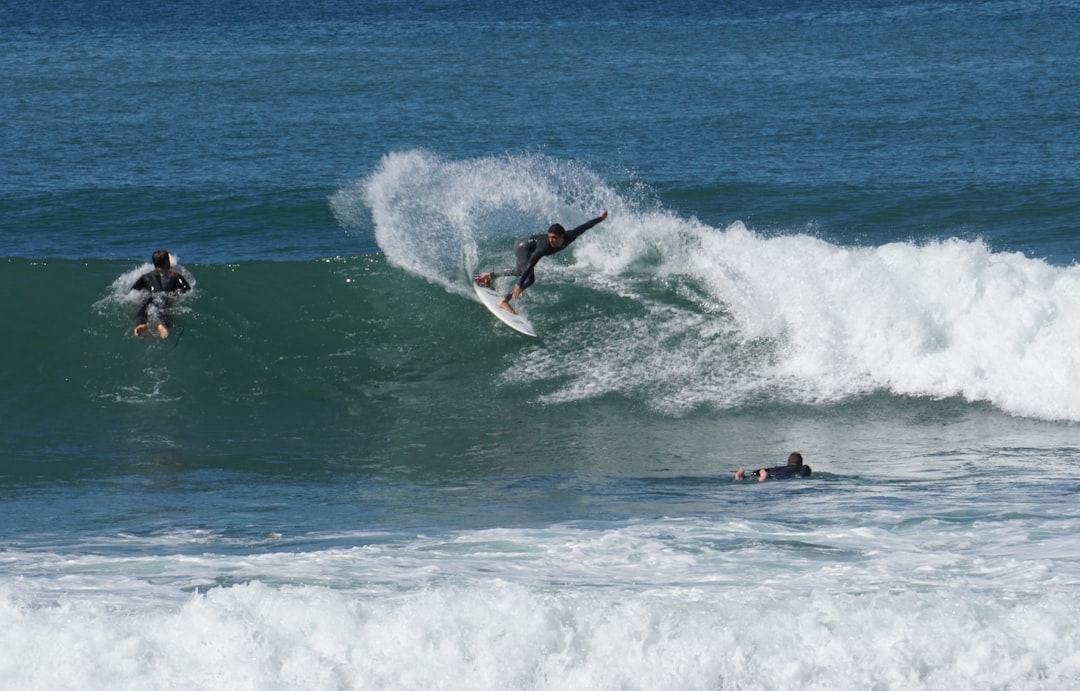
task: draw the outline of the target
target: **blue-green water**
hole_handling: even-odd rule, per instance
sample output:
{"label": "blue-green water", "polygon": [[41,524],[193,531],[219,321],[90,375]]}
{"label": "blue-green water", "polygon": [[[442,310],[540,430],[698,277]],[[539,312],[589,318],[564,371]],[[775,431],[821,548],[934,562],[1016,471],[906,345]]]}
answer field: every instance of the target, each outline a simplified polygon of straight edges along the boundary
{"label": "blue-green water", "polygon": [[[26,1],[0,17],[0,161],[0,385],[0,686],[15,688],[726,688],[1073,688],[1080,677],[1077,526],[1080,315],[1078,9],[1071,3],[655,3],[172,3],[162,7]],[[472,296],[468,275],[510,263],[513,240],[555,222],[576,226],[605,208],[611,215],[562,254],[544,260],[520,303],[541,335],[529,340],[498,324]],[[193,284],[164,343],[130,337],[137,301],[127,290],[157,247],[169,248]],[[798,449],[815,471],[806,482],[732,483],[735,469],[778,464]]]}

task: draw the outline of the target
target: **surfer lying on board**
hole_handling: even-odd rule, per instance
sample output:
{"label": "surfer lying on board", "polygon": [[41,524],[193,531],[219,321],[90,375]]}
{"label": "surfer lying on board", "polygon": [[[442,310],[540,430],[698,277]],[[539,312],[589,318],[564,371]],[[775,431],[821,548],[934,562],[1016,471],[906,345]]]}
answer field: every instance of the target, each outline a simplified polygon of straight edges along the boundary
{"label": "surfer lying on board", "polygon": [[521,277],[498,304],[500,308],[516,313],[509,300],[520,297],[521,293],[535,282],[535,266],[542,258],[556,253],[564,249],[586,231],[606,219],[608,213],[605,209],[598,217],[568,231],[560,224],[552,224],[546,233],[537,234],[520,238],[515,244],[514,251],[517,263],[515,267],[481,274],[474,279],[479,285],[490,286],[494,278],[505,276],[517,276]]}
{"label": "surfer lying on board", "polygon": [[183,275],[171,269],[172,261],[169,252],[165,250],[156,250],[152,256],[153,270],[142,275],[133,285],[131,289],[145,292],[133,332],[137,337],[152,337],[156,335],[162,339],[167,339],[171,325],[171,310],[176,294],[188,292],[191,288]]}
{"label": "surfer lying on board", "polygon": [[[757,476],[759,483],[769,478],[784,479],[795,477],[808,477],[812,474],[811,467],[803,464],[803,459],[800,453],[794,452],[789,455],[786,465],[767,468],[760,468],[749,474]],[[743,480],[747,474],[741,467],[735,474],[734,480],[739,481]]]}

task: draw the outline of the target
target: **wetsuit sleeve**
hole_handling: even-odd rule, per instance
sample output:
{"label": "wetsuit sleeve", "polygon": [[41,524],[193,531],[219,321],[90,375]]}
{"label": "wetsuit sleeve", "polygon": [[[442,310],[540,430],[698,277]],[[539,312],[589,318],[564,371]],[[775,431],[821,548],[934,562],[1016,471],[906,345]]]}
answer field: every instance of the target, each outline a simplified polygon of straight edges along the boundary
{"label": "wetsuit sleeve", "polygon": [[794,477],[806,477],[810,475],[810,470],[809,466],[788,466],[784,465],[765,469],[770,478],[781,479],[786,479]]}
{"label": "wetsuit sleeve", "polygon": [[573,229],[566,232],[564,246],[568,245],[585,232],[605,219],[602,217],[597,217]]}
{"label": "wetsuit sleeve", "polygon": [[185,293],[191,290],[191,287],[186,280],[182,274],[176,272],[176,278],[178,282],[179,286],[179,292]]}

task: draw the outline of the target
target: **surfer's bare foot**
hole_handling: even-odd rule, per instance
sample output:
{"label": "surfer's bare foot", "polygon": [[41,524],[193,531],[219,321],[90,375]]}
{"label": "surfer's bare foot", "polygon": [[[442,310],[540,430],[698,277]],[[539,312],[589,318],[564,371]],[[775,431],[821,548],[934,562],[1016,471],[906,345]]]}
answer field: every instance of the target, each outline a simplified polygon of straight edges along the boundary
{"label": "surfer's bare foot", "polygon": [[505,310],[513,314],[517,314],[515,309],[511,306],[509,301],[505,298],[499,302],[497,306],[500,308]]}
{"label": "surfer's bare foot", "polygon": [[734,480],[738,481],[742,481],[745,477],[745,470],[741,468],[735,473]]}
{"label": "surfer's bare foot", "polygon": [[157,337],[163,339],[167,339],[169,334],[168,328],[161,324],[151,327],[147,324],[140,324],[134,327],[133,334],[138,337],[147,338]]}
{"label": "surfer's bare foot", "polygon": [[768,477],[767,471],[763,468],[757,472],[759,482],[764,482]]}
{"label": "surfer's bare foot", "polygon": [[492,277],[490,273],[484,273],[474,278],[477,284],[483,287],[489,287],[491,283]]}

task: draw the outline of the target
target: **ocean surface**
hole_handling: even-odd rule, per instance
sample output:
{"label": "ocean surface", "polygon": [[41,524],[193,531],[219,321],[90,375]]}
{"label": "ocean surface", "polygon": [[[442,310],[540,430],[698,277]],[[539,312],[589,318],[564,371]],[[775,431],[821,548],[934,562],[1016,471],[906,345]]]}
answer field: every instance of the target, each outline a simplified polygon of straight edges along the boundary
{"label": "ocean surface", "polygon": [[[0,444],[0,689],[554,689],[1054,689],[1080,687],[1080,4],[1074,2],[766,0],[762,2],[254,0],[151,2],[13,0],[0,15]],[[524,338],[497,322],[474,298],[468,276],[510,264],[516,237],[589,220],[606,208],[611,215],[564,252],[544,260],[519,304],[540,334]],[[158,248],[168,249],[195,288],[180,303],[168,341],[131,337],[138,298],[128,290]],[[733,482],[734,471],[780,464],[800,450],[814,476],[793,481]]]}

